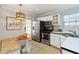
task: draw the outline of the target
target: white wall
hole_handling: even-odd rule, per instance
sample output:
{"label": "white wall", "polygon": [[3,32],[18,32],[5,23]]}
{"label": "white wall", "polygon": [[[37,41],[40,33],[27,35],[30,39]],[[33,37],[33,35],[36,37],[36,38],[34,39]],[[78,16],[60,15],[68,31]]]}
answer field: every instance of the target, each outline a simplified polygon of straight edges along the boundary
{"label": "white wall", "polygon": [[0,8],[0,39],[4,39],[14,37],[20,34],[26,33],[25,32],[24,28],[25,26],[23,22],[22,23],[22,29],[20,30],[6,30],[6,16],[10,16],[14,17],[15,16],[15,12],[14,14],[13,12],[9,10],[3,9]]}

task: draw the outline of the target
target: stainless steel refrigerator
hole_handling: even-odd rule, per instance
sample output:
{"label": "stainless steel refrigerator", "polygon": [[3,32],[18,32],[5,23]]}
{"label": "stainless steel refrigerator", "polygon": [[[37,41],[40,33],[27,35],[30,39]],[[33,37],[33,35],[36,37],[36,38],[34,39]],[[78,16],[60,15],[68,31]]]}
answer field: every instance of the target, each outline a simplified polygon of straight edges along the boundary
{"label": "stainless steel refrigerator", "polygon": [[33,26],[32,33],[32,39],[38,42],[40,42],[40,21],[33,21],[33,23],[32,28]]}

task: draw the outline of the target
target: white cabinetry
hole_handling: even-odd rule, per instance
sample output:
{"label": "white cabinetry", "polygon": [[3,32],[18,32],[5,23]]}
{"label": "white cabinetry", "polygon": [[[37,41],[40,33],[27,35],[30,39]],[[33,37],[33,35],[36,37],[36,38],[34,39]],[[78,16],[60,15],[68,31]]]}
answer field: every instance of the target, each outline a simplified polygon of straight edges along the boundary
{"label": "white cabinetry", "polygon": [[56,47],[59,48],[60,48],[64,41],[66,37],[56,34],[52,34],[51,32],[50,37],[50,43],[51,45]]}
{"label": "white cabinetry", "polygon": [[58,48],[60,48],[60,37],[58,35],[54,34],[50,34],[50,44]]}
{"label": "white cabinetry", "polygon": [[60,25],[60,14],[57,14],[53,15],[53,23],[52,21],[53,25]]}
{"label": "white cabinetry", "polygon": [[60,14],[56,14],[52,16],[53,20],[52,21],[53,26],[54,24],[54,31],[58,31],[58,29],[61,29],[60,17]]}
{"label": "white cabinetry", "polygon": [[52,21],[53,19],[54,18],[50,15],[51,16],[46,16],[37,18],[37,20],[44,21]]}

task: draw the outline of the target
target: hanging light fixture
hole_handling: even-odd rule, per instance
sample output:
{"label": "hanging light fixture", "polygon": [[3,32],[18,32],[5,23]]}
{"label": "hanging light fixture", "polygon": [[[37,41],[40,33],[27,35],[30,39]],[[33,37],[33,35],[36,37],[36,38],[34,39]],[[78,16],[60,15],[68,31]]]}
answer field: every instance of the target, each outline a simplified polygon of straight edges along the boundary
{"label": "hanging light fixture", "polygon": [[21,12],[21,8],[22,4],[19,4],[20,10],[19,12],[16,12],[16,18],[17,20],[21,20],[25,19],[25,14]]}

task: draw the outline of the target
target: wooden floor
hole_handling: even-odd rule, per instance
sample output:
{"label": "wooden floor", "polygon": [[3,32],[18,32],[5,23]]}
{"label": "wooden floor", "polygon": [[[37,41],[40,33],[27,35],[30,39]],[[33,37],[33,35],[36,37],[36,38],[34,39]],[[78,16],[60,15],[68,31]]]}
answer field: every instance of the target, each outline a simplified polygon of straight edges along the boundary
{"label": "wooden floor", "polygon": [[51,46],[45,45],[47,44],[40,43],[33,41],[32,42],[32,51],[28,54],[59,54],[59,49],[55,48]]}

